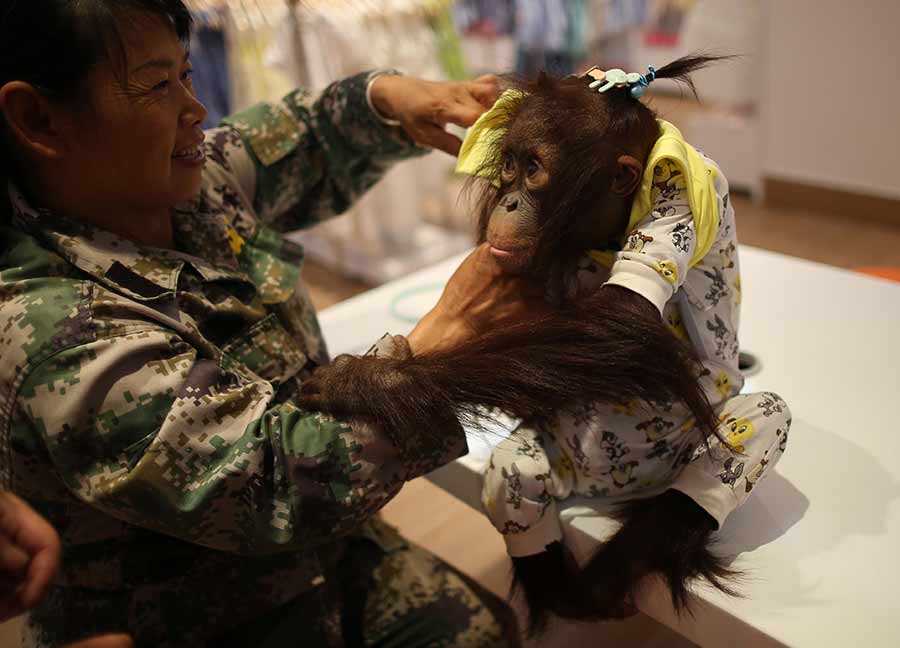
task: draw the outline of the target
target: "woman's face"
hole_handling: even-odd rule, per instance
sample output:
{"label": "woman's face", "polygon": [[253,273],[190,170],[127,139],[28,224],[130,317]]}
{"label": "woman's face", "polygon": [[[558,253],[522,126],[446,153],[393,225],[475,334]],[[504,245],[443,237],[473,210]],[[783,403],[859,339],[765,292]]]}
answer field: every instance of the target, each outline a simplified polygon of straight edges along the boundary
{"label": "woman's face", "polygon": [[204,159],[201,145],[204,136],[200,126],[208,112],[194,96],[187,53],[171,27],[162,20],[150,15],[139,15],[122,22],[121,30],[125,46],[127,73],[124,77],[107,62],[93,69],[87,80],[90,107],[80,111],[73,128],[73,145],[68,153],[68,172],[88,195],[103,197],[101,202],[108,208],[140,212],[168,208],[192,198],[199,190]]}

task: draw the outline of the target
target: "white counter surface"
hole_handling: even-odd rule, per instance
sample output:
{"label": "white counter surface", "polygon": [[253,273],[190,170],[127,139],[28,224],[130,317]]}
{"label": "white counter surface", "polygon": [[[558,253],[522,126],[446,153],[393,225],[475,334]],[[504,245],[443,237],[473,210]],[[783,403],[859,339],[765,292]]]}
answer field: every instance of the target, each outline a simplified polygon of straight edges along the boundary
{"label": "white counter surface", "polygon": [[[777,391],[790,405],[794,418],[788,450],[774,471],[743,508],[732,515],[721,530],[720,552],[737,556],[734,566],[747,572],[741,588],[747,598],[736,600],[702,589],[697,593],[702,600],[695,618],[676,619],[660,587],[649,587],[640,609],[703,646],[785,645],[790,646],[900,646],[900,331],[900,285],[744,246],[741,250],[743,296],[741,347],[761,359],[762,369],[748,380],[748,389]],[[383,332],[404,333],[438,300],[440,288],[463,257],[457,257],[327,309],[320,317],[332,354],[365,351]],[[471,439],[469,455],[429,475],[434,482],[477,508],[481,471],[490,448],[488,439]],[[569,541],[586,551],[611,531],[610,522],[573,502],[564,513]]]}

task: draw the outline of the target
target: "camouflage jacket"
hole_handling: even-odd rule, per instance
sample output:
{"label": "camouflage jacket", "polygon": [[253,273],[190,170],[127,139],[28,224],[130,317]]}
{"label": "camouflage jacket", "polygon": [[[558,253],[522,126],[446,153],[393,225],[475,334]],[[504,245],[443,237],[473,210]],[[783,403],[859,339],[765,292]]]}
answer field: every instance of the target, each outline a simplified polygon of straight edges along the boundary
{"label": "camouflage jacket", "polygon": [[[200,196],[173,212],[176,251],[142,247],[114,235],[32,206],[11,184],[12,220],[0,229],[0,441],[2,486],[21,494],[52,521],[64,540],[64,563],[57,590],[80,600],[96,598],[95,612],[114,606],[118,628],[135,632],[143,645],[201,645],[206,637],[242,623],[323,582],[322,554],[342,536],[368,531],[367,520],[408,481],[464,453],[464,438],[403,442],[384,430],[302,411],[293,403],[301,381],[328,357],[313,308],[299,276],[303,250],[278,233],[311,225],[346,209],[395,162],[420,152],[403,132],[378,123],[365,101],[367,73],[330,86],[317,100],[298,90],[276,104],[257,105],[206,134],[207,162]],[[66,619],[66,636],[109,627],[94,619]],[[44,632],[46,642],[68,637]]]}

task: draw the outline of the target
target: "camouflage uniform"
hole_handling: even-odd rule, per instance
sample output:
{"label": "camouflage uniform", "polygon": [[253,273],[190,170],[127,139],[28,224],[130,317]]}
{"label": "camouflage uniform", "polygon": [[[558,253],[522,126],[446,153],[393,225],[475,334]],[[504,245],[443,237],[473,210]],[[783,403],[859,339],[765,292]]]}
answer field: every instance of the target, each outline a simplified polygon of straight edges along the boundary
{"label": "camouflage uniform", "polygon": [[307,226],[344,210],[397,161],[420,152],[402,131],[379,124],[365,102],[365,87],[372,76],[363,74],[331,86],[316,100],[299,90],[278,103],[258,105],[207,134],[207,162],[200,196],[173,212],[176,251],[142,247],[102,230],[33,207],[11,184],[12,219],[0,229],[0,454],[1,485],[20,494],[52,521],[65,542],[63,569],[47,600],[31,614],[25,633],[27,646],[51,646],[96,632],[127,631],[145,646],[342,645],[475,645],[502,644],[499,617],[485,608],[498,602],[423,550],[413,548],[373,516],[408,481],[465,453],[463,433],[437,439],[393,439],[389,431],[302,411],[294,403],[301,381],[328,356],[311,303],[299,277],[303,251],[278,232]]}

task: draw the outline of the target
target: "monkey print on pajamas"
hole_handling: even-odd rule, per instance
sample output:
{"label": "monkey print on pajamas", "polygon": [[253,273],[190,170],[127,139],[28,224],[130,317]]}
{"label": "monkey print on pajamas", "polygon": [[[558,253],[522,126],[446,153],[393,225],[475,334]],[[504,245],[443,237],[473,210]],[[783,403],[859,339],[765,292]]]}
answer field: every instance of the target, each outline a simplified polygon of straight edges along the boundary
{"label": "monkey print on pajamas", "polygon": [[[721,215],[716,240],[701,261],[689,266],[696,243],[694,222],[681,175],[665,168],[654,173],[654,212],[625,237],[624,246],[611,269],[594,262],[583,264],[577,280],[589,289],[610,281],[637,291],[655,303],[673,333],[692,343],[705,367],[700,382],[719,419],[721,435],[735,452],[727,450],[718,438],[710,438],[710,449],[696,443],[698,434],[689,411],[683,405],[634,403],[614,405],[593,404],[578,415],[560,415],[553,425],[521,426],[495,449],[485,479],[483,498],[489,517],[504,536],[511,556],[526,556],[542,552],[548,544],[563,538],[558,518],[558,502],[572,495],[625,499],[653,495],[670,486],[696,498],[719,523],[746,498],[771,469],[784,451],[791,416],[783,399],[772,393],[737,395],[744,382],[738,369],[737,336],[740,306],[738,256],[735,237],[734,212],[727,199],[727,182],[720,172],[714,182]],[[655,276],[652,289],[646,290],[647,278]],[[533,448],[540,448],[545,455],[534,455]],[[512,498],[516,505],[503,505]]]}

